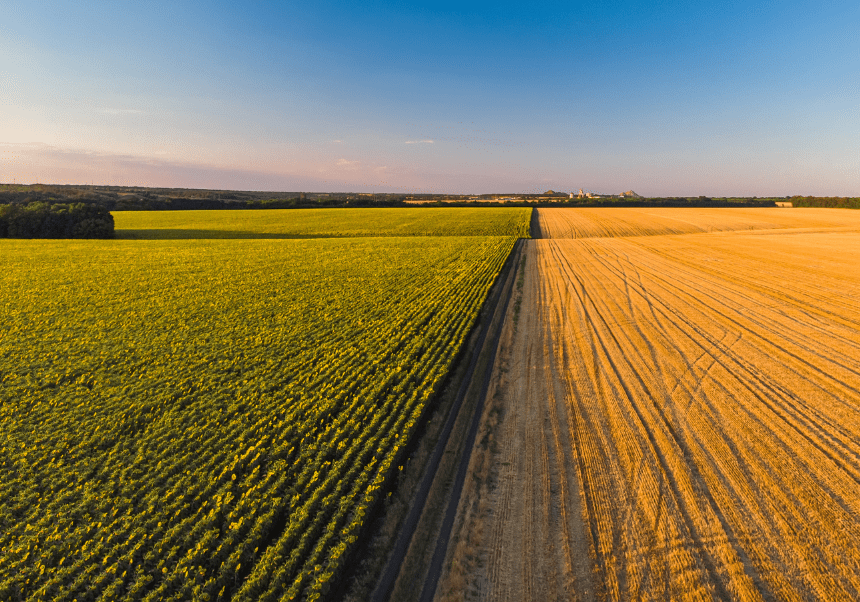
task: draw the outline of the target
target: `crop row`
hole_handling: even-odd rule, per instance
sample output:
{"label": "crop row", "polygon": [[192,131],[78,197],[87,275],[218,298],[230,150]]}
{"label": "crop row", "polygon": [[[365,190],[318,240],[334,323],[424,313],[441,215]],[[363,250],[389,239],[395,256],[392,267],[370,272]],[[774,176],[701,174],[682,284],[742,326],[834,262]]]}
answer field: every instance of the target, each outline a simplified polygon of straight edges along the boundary
{"label": "crop row", "polygon": [[0,354],[0,599],[63,600],[313,599],[326,592],[343,567],[367,517],[402,458],[400,453],[462,344],[493,281],[512,246],[513,238],[449,238],[280,241],[205,241],[78,243],[7,242],[0,300],[4,318]]}

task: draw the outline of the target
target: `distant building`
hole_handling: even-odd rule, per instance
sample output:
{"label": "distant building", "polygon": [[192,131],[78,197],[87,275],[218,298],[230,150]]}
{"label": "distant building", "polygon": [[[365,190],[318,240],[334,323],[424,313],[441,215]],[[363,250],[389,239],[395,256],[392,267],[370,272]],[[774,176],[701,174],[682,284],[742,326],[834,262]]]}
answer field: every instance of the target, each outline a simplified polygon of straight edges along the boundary
{"label": "distant building", "polygon": [[[578,193],[576,195],[577,198],[586,198],[590,199],[595,198],[609,198],[609,196],[601,194],[588,191],[584,191],[583,189],[579,189]],[[570,198],[574,198],[574,196],[571,192]]]}

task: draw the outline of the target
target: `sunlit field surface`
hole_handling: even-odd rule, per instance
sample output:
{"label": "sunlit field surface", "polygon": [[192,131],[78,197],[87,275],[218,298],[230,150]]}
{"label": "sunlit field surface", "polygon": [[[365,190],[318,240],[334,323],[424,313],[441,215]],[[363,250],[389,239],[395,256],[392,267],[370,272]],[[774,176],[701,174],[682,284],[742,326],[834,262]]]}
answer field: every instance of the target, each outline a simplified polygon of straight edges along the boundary
{"label": "sunlit field surface", "polygon": [[140,239],[227,238],[299,238],[377,236],[446,236],[479,235],[528,237],[530,208],[398,208],[360,209],[295,209],[196,211],[113,211],[117,238]]}
{"label": "sunlit field surface", "polygon": [[[441,385],[515,239],[511,237],[444,237],[288,240],[2,241],[0,284],[0,600],[175,599],[275,600],[322,594],[336,578],[386,480],[404,459],[399,455],[426,406]],[[302,226],[306,232],[327,224],[324,211]],[[151,225],[158,217],[128,214]]]}
{"label": "sunlit field surface", "polygon": [[[496,394],[500,396],[496,488],[489,488],[486,499],[461,506],[488,508],[469,533],[473,566],[464,570],[454,563],[444,598],[493,600],[556,599],[583,600],[860,600],[860,242],[859,213],[848,210],[662,210],[658,212],[538,209],[544,232],[569,233],[573,224],[596,223],[602,232],[630,235],[574,238],[563,237],[527,241],[525,279],[519,321],[502,342]],[[736,230],[690,235],[655,235],[673,223]],[[484,533],[482,548],[473,542]]]}
{"label": "sunlit field surface", "polygon": [[558,238],[631,237],[635,236],[759,230],[792,229],[807,231],[860,228],[860,212],[828,209],[800,208],[652,208],[541,208],[538,212],[538,221],[544,238]]}

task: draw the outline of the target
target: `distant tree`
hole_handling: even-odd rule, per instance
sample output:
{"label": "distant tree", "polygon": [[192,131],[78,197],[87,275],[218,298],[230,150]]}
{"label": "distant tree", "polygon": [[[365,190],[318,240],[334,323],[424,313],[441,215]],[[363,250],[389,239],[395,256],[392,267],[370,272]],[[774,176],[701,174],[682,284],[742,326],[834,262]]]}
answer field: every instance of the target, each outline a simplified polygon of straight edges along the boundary
{"label": "distant tree", "polygon": [[81,203],[65,204],[50,204],[40,201],[27,204],[11,204],[0,206],[0,237],[13,238],[114,238],[114,220],[108,209],[99,205]]}

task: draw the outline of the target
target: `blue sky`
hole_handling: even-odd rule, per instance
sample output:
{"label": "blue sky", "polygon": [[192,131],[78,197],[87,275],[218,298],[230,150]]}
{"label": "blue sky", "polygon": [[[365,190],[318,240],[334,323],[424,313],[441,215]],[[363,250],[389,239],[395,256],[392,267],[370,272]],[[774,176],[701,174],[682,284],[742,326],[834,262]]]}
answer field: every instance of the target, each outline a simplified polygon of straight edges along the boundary
{"label": "blue sky", "polygon": [[742,2],[432,3],[344,3],[22,2],[6,0],[0,6],[0,181],[115,184],[277,190],[431,192],[521,192],[586,189],[608,193],[631,189],[645,195],[860,195],[860,3]]}

